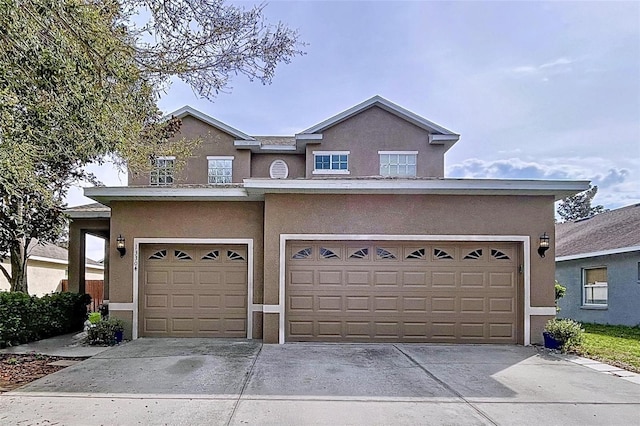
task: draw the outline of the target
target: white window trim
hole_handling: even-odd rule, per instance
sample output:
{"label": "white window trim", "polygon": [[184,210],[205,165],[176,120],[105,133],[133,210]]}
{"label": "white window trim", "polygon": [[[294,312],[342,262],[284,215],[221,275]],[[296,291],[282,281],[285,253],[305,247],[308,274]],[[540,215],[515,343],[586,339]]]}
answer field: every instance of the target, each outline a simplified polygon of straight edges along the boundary
{"label": "white window trim", "polygon": [[416,151],[378,151],[378,154],[381,155],[416,155],[420,152]]}
{"label": "white window trim", "polygon": [[[349,156],[351,151],[312,151],[313,157],[313,167],[312,175],[350,175],[350,169],[343,170],[323,169],[315,169],[315,157],[318,155],[345,155]],[[349,168],[349,158],[347,158],[347,165]]]}
{"label": "white window trim", "polygon": [[319,170],[314,169],[311,174],[318,175],[347,175],[351,174],[349,170],[341,170],[321,169],[317,169]]}
{"label": "white window trim", "polygon": [[[163,184],[157,183],[153,183],[151,182],[154,171],[157,173],[161,169],[167,170],[171,168],[172,172],[175,168],[175,164],[176,156],[161,156],[155,158],[153,170],[151,172],[149,178],[149,185],[156,187],[168,186],[173,184],[175,180],[175,175],[171,174],[172,184],[162,183]],[[174,161],[173,167],[170,168],[166,167],[160,167],[156,164],[158,160],[170,160]]]}
{"label": "white window trim", "polygon": [[[597,266],[593,267],[582,268],[582,272],[581,288],[582,298],[581,307],[586,308],[607,308],[608,306],[609,295],[608,292],[608,281],[604,282],[599,282],[597,280],[594,284],[590,284],[586,283],[586,275],[588,270],[601,269],[607,269],[607,266]],[[607,303],[587,303],[586,300],[585,288],[607,288]]]}
{"label": "white window trim", "polygon": [[[416,164],[411,166],[414,166],[416,170],[415,169],[415,174],[380,174],[385,177],[406,178],[411,178],[417,176],[417,159],[418,151],[378,151],[378,156],[387,155],[414,155]],[[379,161],[380,169],[382,169],[382,162],[380,158]],[[409,166],[409,164],[404,164],[405,168]]]}
{"label": "white window trim", "polygon": [[208,185],[215,185],[219,183],[213,183],[209,181],[210,176],[209,173],[210,168],[208,163],[212,160],[227,160],[231,161],[232,165],[231,169],[232,171],[232,175],[230,178],[230,182],[226,183],[221,183],[223,184],[227,184],[233,182],[233,162],[235,157],[233,156],[207,156],[207,179]]}
{"label": "white window trim", "polygon": [[233,156],[207,156],[206,159],[209,160],[234,160],[235,157]]}

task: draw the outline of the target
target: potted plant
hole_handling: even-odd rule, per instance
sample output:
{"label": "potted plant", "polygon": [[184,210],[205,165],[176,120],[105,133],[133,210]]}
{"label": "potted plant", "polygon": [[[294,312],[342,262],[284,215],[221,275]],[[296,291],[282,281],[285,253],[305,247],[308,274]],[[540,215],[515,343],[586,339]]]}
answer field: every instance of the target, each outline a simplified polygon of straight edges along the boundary
{"label": "potted plant", "polygon": [[578,346],[582,343],[584,330],[582,329],[581,324],[570,319],[559,319],[555,318],[548,321],[545,326],[543,333],[545,347],[551,349],[558,349],[565,352],[574,347]]}
{"label": "potted plant", "polygon": [[91,345],[113,345],[119,343],[123,340],[124,324],[122,320],[115,318],[110,318],[108,319],[103,319],[87,330],[87,342]]}

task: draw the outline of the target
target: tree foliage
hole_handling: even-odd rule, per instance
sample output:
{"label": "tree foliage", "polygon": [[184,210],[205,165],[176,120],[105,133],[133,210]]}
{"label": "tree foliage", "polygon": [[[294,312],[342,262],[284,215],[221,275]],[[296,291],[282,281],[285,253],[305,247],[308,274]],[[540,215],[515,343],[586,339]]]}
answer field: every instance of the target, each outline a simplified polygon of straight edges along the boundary
{"label": "tree foliage", "polygon": [[[150,169],[150,158],[159,155],[174,155],[185,159],[195,144],[175,137],[180,128],[180,119],[163,119],[156,105],[159,96],[174,76],[188,82],[198,94],[210,99],[228,86],[231,76],[238,73],[270,83],[277,63],[290,61],[297,53],[297,33],[280,24],[272,26],[266,24],[262,15],[264,5],[246,11],[216,0],[0,0],[0,258],[11,258],[11,274],[0,265],[13,290],[27,292],[26,261],[31,241],[53,242],[64,227],[64,198],[70,186],[81,180],[99,183],[82,168],[89,163],[100,163],[107,158],[134,171]],[[139,16],[149,16],[148,22],[140,23]]]}
{"label": "tree foliage", "polygon": [[563,221],[572,221],[593,216],[600,213],[607,211],[602,205],[592,206],[592,201],[598,190],[598,186],[592,186],[590,189],[564,199],[559,203],[557,211]]}

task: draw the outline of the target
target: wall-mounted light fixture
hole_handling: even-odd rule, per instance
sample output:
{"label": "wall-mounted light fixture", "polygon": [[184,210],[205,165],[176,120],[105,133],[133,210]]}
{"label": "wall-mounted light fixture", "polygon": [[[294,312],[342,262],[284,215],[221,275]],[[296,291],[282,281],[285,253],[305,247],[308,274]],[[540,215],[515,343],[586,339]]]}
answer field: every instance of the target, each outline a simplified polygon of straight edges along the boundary
{"label": "wall-mounted light fixture", "polygon": [[119,253],[121,258],[126,254],[125,239],[122,235],[117,236],[116,244],[116,248]]}
{"label": "wall-mounted light fixture", "polygon": [[550,237],[545,233],[539,237],[539,242],[538,253],[541,258],[544,258],[545,256],[546,251],[549,249],[550,245]]}

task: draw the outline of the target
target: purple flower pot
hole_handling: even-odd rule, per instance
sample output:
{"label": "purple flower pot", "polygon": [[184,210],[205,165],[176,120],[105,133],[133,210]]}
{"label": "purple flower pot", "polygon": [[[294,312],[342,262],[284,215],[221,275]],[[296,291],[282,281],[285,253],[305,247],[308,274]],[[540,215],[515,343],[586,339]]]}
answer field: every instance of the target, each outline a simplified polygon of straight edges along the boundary
{"label": "purple flower pot", "polygon": [[554,338],[550,333],[545,331],[543,334],[544,340],[544,344],[545,348],[552,349],[560,349],[562,346],[562,342]]}

